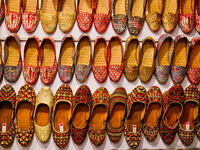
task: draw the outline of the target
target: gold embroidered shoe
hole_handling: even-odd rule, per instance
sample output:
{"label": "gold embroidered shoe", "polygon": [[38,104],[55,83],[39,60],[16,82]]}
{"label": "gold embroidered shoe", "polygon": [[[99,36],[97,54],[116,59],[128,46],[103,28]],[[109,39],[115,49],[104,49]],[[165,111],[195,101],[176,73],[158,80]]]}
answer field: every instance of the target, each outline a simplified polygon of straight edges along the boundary
{"label": "gold embroidered shoe", "polygon": [[51,134],[51,125],[50,121],[52,108],[53,104],[53,94],[50,88],[46,86],[42,88],[37,95],[36,100],[36,104],[34,114],[34,125],[36,134],[38,138],[41,142],[46,142],[49,138]]}

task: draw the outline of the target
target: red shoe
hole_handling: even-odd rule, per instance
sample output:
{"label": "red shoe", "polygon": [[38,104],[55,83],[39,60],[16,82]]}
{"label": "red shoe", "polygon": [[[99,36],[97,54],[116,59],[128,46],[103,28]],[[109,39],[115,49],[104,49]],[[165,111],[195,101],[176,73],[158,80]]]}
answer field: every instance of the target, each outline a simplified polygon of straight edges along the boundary
{"label": "red shoe", "polygon": [[195,3],[196,6],[195,11],[195,24],[196,32],[197,30],[200,34],[200,13],[199,15],[198,11],[200,8],[199,7],[200,1],[198,0],[195,1],[196,5]]}

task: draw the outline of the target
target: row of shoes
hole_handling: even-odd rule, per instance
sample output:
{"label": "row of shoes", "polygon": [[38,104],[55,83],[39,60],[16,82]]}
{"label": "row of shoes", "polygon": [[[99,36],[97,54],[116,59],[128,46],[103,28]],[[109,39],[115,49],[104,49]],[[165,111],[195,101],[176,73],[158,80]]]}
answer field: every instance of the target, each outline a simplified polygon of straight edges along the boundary
{"label": "row of shoes", "polygon": [[[193,29],[195,23],[196,30],[200,33],[200,18],[199,7],[200,3],[199,0],[177,0],[134,0],[113,0],[113,7],[111,13],[111,0],[78,0],[77,13],[77,24],[81,31],[87,32],[91,29],[93,20],[94,20],[94,25],[98,33],[104,33],[108,27],[111,17],[113,28],[119,35],[125,31],[128,21],[128,28],[130,33],[135,36],[139,34],[143,26],[145,17],[150,29],[155,32],[158,31],[161,25],[161,19],[163,27],[166,32],[172,32],[175,28],[179,21],[179,25],[183,32],[190,33]],[[64,32],[69,32],[72,28],[76,19],[76,0],[65,0],[61,1],[57,0],[41,0],[41,10],[39,11],[39,0],[24,0],[22,3],[22,0],[7,0],[4,8],[4,0],[1,0],[0,9],[1,14],[0,17],[0,24],[2,24],[5,15],[6,28],[12,32],[17,32],[20,27],[22,21],[23,28],[28,32],[33,32],[37,27],[40,17],[41,23],[43,28],[46,33],[53,33],[56,29],[58,20],[60,29]],[[23,4],[22,13],[21,12],[21,3]]]}
{"label": "row of shoes", "polygon": [[[184,145],[190,145],[193,141],[195,133],[200,141],[199,103],[199,93],[197,87],[194,85],[190,85],[184,91],[180,84],[176,84],[163,94],[158,86],[152,86],[147,93],[145,88],[141,86],[137,86],[129,95],[123,87],[118,87],[110,96],[108,90],[104,87],[99,87],[92,95],[88,86],[84,85],[80,86],[74,95],[69,85],[65,84],[61,85],[54,96],[50,88],[46,86],[41,89],[36,96],[32,86],[27,84],[23,85],[19,90],[17,96],[12,86],[7,84],[2,87],[0,91],[0,124],[2,127],[0,131],[0,142],[3,147],[7,147],[13,142],[15,133],[19,143],[23,146],[28,145],[32,140],[35,131],[38,138],[41,142],[46,142],[49,138],[51,134],[51,128],[53,131],[53,137],[55,142],[58,147],[65,147],[67,144],[71,135],[74,142],[79,145],[83,143],[88,132],[91,142],[95,145],[100,145],[105,141],[106,131],[111,141],[116,142],[120,140],[123,133],[128,144],[131,148],[137,148],[141,142],[142,131],[147,140],[154,141],[159,133],[163,141],[167,144],[171,144],[176,136],[177,131],[180,139]],[[15,114],[16,116],[16,121],[14,122]]]}

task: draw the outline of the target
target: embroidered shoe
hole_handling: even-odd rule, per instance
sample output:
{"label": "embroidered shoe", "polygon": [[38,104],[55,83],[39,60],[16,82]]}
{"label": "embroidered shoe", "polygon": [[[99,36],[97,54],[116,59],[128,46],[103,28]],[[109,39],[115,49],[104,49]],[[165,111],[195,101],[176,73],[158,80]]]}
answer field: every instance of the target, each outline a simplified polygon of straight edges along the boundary
{"label": "embroidered shoe", "polygon": [[89,127],[88,131],[89,137],[92,143],[97,146],[102,144],[105,138],[106,134],[106,122],[108,117],[109,105],[110,102],[109,93],[105,87],[99,87],[93,94],[92,102],[91,117],[89,123]]}
{"label": "embroidered shoe", "polygon": [[162,111],[162,93],[159,87],[155,86],[152,86],[148,91],[148,96],[147,109],[146,116],[143,123],[143,132],[145,137],[150,141],[155,141],[157,137],[159,130],[159,121]]}
{"label": "embroidered shoe", "polygon": [[117,82],[121,78],[123,71],[124,66],[123,61],[123,50],[121,38],[118,36],[112,36],[109,41],[108,46],[108,51],[107,49],[108,55],[108,71],[110,79],[114,82]]}
{"label": "embroidered shoe", "polygon": [[185,33],[189,33],[193,30],[194,26],[195,19],[194,12],[195,0],[179,0],[179,26],[182,30]]}
{"label": "embroidered shoe", "polygon": [[176,130],[177,132],[179,120],[183,112],[184,94],[184,92],[182,87],[180,84],[176,84],[173,86],[167,91],[163,94],[163,113],[161,118],[160,121],[159,129],[160,135],[164,143],[169,144],[170,144],[173,142],[176,135]]}
{"label": "embroidered shoe", "polygon": [[91,41],[89,35],[84,35],[84,34],[80,36],[79,41],[77,47],[77,49],[75,53],[75,75],[77,80],[82,83],[86,81],[91,71],[92,67],[92,54]]}
{"label": "embroidered shoe", "polygon": [[127,107],[127,112],[124,124],[124,135],[127,142],[130,147],[134,149],[138,147],[140,143],[141,139],[142,125],[142,121],[145,115],[146,110],[146,106],[148,99],[148,97],[145,88],[141,86],[137,86],[128,96]]}
{"label": "embroidered shoe", "polygon": [[126,111],[127,99],[127,94],[125,88],[121,87],[118,87],[112,94],[110,98],[109,117],[108,121],[107,122],[107,132],[109,137],[112,142],[119,142],[123,133],[124,125],[124,120]]}
{"label": "embroidered shoe", "polygon": [[0,7],[1,5],[0,10],[0,27],[3,22],[5,15],[5,11],[4,0],[1,0],[0,3]]}
{"label": "embroidered shoe", "polygon": [[107,71],[108,73],[107,68],[107,43],[104,37],[100,36],[96,38],[94,45],[93,63],[93,67],[92,67],[94,78],[100,83],[104,83],[107,78]]}
{"label": "embroidered shoe", "polygon": [[2,45],[0,41],[0,80],[1,82],[3,78],[4,68],[4,64],[2,60]]}
{"label": "embroidered shoe", "polygon": [[72,90],[69,85],[65,84],[62,84],[58,89],[55,95],[54,100],[53,111],[52,118],[52,122],[53,138],[55,143],[59,148],[63,148],[67,145],[70,138],[70,122],[72,115],[71,111],[72,109],[72,102],[73,94]]}
{"label": "embroidered shoe", "polygon": [[[198,116],[194,122],[195,123],[195,127],[194,130],[196,135],[199,140],[200,140],[200,123],[199,114]],[[200,91],[198,91],[199,97],[200,99]],[[200,110],[200,104],[199,106],[199,112]]]}
{"label": "embroidered shoe", "polygon": [[155,70],[155,77],[156,77],[158,82],[162,84],[166,83],[169,77],[170,71],[170,66],[172,58],[172,56],[174,48],[174,42],[172,38],[172,37],[167,34],[162,34],[164,35],[161,35],[158,41],[156,52],[157,54],[156,53]]}
{"label": "embroidered shoe", "polygon": [[187,38],[183,35],[180,35],[176,37],[174,41],[174,47],[175,45],[174,51],[172,56],[171,67],[171,77],[173,81],[174,84],[178,84],[182,83],[183,79],[184,79],[187,72],[187,64],[189,48],[189,42]]}
{"label": "embroidered shoe", "polygon": [[35,84],[37,82],[39,75],[39,38],[36,36],[31,36],[27,39],[24,50],[23,68],[23,74],[25,81],[29,84]]}
{"label": "embroidered shoe", "polygon": [[75,41],[72,35],[65,35],[67,36],[63,37],[61,44],[60,53],[58,61],[58,73],[60,78],[64,83],[68,83],[72,80],[74,73],[74,61],[75,45]]}
{"label": "embroidered shoe", "polygon": [[200,81],[200,70],[199,59],[200,53],[199,49],[200,43],[200,38],[198,37],[196,37],[192,39],[191,44],[191,48],[189,53],[189,57],[187,67],[187,74],[188,80],[189,80],[191,84],[196,85],[198,85]]}
{"label": "embroidered shoe", "polygon": [[196,5],[195,10],[195,27],[197,32],[200,33],[200,2],[197,0],[195,2],[195,7]]}
{"label": "embroidered shoe", "polygon": [[34,134],[34,125],[33,114],[35,103],[35,98],[36,98],[34,89],[33,88],[31,85],[25,84],[19,90],[17,95],[17,99],[15,107],[16,108],[15,112],[16,116],[16,125],[15,123],[16,129],[16,136],[20,145],[25,146],[29,145],[33,138]]}
{"label": "embroidered shoe", "polygon": [[7,84],[1,88],[0,95],[0,115],[1,113],[0,119],[0,123],[3,130],[3,126],[5,128],[4,132],[2,129],[0,132],[0,142],[1,146],[6,147],[10,146],[13,142],[15,137],[15,127],[14,120],[15,116],[14,113],[15,109],[16,95],[15,91],[11,85]]}
{"label": "embroidered shoe", "polygon": [[39,21],[39,0],[24,0],[23,6],[22,21],[23,28],[28,32],[32,32],[37,28]]}
{"label": "embroidered shoe", "polygon": [[144,12],[146,4],[146,0],[140,0],[132,1],[134,0],[129,0],[128,17],[128,27],[130,34],[137,36],[140,32],[143,26],[144,20]]}
{"label": "embroidered shoe", "polygon": [[127,24],[128,6],[128,0],[114,0],[113,5],[111,16],[111,19],[113,28],[117,34],[123,34],[126,29]]}
{"label": "embroidered shoe", "polygon": [[11,32],[17,32],[19,29],[21,25],[21,0],[5,0],[5,21],[7,29]]}
{"label": "embroidered shoe", "polygon": [[127,80],[132,82],[136,80],[138,76],[139,72],[138,66],[139,64],[140,45],[139,41],[135,36],[131,36],[127,38],[126,42],[126,46],[124,58],[124,74]]}
{"label": "embroidered shoe", "polygon": [[179,129],[178,133],[179,137],[183,144],[188,146],[189,145],[193,142],[194,137],[195,133],[194,132],[195,128],[195,124],[194,122],[197,117],[198,117],[199,105],[199,95],[197,87],[195,85],[191,85],[187,87],[184,92],[185,96],[185,99],[183,109],[183,113],[180,119],[179,124]]}
{"label": "embroidered shoe", "polygon": [[50,137],[51,133],[51,124],[50,120],[52,112],[53,100],[53,94],[50,88],[46,86],[42,88],[41,88],[36,97],[36,101],[34,113],[34,122],[35,132],[37,136],[38,139],[42,142],[47,142]]}
{"label": "embroidered shoe", "polygon": [[81,86],[80,86],[76,92],[76,93],[72,100],[72,116],[71,131],[71,135],[74,142],[78,145],[82,144],[84,141],[86,137],[88,130],[88,121],[90,117],[91,104],[92,98],[91,92],[88,86],[84,85],[83,85]]}
{"label": "embroidered shoe", "polygon": [[21,73],[22,68],[21,51],[20,40],[17,34],[10,34],[6,39],[4,45],[4,63],[5,61],[4,69],[4,77],[5,77],[7,81],[12,82],[16,82],[18,79]]}
{"label": "embroidered shoe", "polygon": [[144,39],[142,43],[142,48],[140,53],[139,68],[139,77],[142,82],[146,83],[151,79],[154,72],[155,66],[155,59],[156,45],[154,39],[150,37],[148,37]]}
{"label": "embroidered shoe", "polygon": [[178,22],[179,13],[178,10],[178,0],[164,0],[163,3],[164,8],[163,6],[162,19],[162,25],[165,31],[166,32],[168,33],[173,31],[176,27]]}
{"label": "embroidered shoe", "polygon": [[54,39],[51,37],[44,37],[40,45],[40,60],[41,64],[40,69],[40,77],[42,82],[46,85],[50,85],[54,80],[56,76],[57,70],[56,52]]}

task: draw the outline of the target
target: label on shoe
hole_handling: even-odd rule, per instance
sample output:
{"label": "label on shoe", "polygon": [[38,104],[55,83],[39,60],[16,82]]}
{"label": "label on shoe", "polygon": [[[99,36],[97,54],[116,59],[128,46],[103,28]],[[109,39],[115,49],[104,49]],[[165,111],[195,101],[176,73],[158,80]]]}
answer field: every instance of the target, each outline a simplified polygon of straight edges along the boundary
{"label": "label on shoe", "polygon": [[186,130],[190,130],[190,122],[186,122]]}
{"label": "label on shoe", "polygon": [[63,123],[60,123],[60,132],[63,132]]}
{"label": "label on shoe", "polygon": [[137,126],[135,125],[133,125],[133,133],[136,133],[137,132],[136,129]]}
{"label": "label on shoe", "polygon": [[3,123],[2,126],[2,132],[6,132],[6,128],[7,124],[5,123]]}

